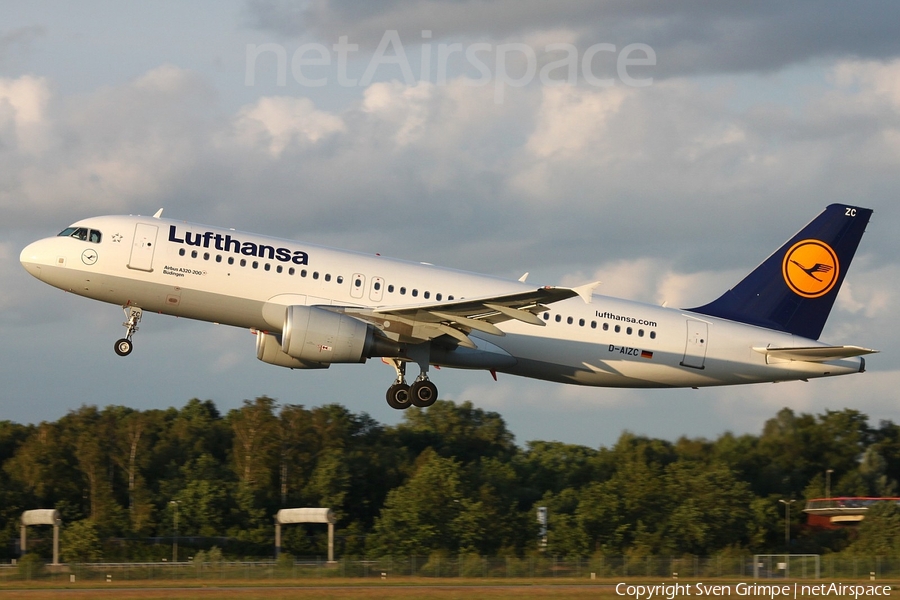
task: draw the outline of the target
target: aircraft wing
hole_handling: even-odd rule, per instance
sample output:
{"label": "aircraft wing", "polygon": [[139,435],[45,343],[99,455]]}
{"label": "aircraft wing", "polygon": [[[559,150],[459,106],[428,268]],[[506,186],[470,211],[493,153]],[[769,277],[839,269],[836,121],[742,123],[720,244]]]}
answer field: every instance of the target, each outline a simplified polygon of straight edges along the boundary
{"label": "aircraft wing", "polygon": [[544,321],[537,315],[548,309],[546,305],[577,296],[589,303],[594,289],[600,281],[572,288],[546,286],[534,290],[470,299],[382,308],[366,308],[346,307],[339,309],[345,313],[374,324],[388,337],[397,341],[417,343],[430,340],[445,335],[455,339],[463,347],[476,348],[475,344],[467,337],[470,332],[477,331],[499,336],[506,335],[495,325],[504,321],[515,320],[538,326],[545,326]]}
{"label": "aircraft wing", "polygon": [[774,358],[789,360],[811,362],[824,362],[868,354],[875,353],[879,351],[857,346],[814,346],[812,347],[778,348],[762,347],[754,347],[753,350]]}

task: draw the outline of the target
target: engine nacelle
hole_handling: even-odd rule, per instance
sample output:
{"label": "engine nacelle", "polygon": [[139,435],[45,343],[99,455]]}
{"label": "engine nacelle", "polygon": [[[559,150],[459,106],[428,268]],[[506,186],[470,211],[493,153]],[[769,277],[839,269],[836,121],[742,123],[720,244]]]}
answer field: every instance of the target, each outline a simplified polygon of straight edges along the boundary
{"label": "engine nacelle", "polygon": [[335,363],[362,363],[369,357],[374,344],[374,334],[371,326],[355,318],[316,307],[296,305],[287,307],[284,326],[282,333],[282,352],[303,362],[308,362],[328,364]]}
{"label": "engine nacelle", "polygon": [[329,368],[328,364],[313,362],[299,360],[283,352],[281,341],[277,336],[268,333],[258,332],[256,344],[257,358],[263,362],[279,366],[295,369],[318,369]]}

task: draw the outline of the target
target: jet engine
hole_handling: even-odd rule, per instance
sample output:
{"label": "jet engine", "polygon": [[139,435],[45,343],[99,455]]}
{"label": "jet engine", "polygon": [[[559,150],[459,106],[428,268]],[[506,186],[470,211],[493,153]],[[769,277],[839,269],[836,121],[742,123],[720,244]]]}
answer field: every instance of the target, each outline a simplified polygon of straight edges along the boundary
{"label": "jet engine", "polygon": [[346,315],[315,307],[296,305],[286,307],[285,323],[283,328],[281,349],[284,354],[305,363],[318,363],[326,366],[332,363],[361,363],[372,356],[376,345],[373,327],[362,321]]}
{"label": "jet engine", "polygon": [[303,361],[293,357],[283,352],[280,337],[272,334],[262,332],[258,332],[256,342],[257,358],[266,363],[293,369],[316,369],[329,368],[328,364],[315,362]]}

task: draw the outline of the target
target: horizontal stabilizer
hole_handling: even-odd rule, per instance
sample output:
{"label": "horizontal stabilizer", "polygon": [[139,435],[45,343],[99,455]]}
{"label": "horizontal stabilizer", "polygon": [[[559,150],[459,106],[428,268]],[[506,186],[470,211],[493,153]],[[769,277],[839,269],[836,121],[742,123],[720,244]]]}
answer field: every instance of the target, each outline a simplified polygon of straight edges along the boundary
{"label": "horizontal stabilizer", "polygon": [[856,346],[814,346],[812,347],[780,348],[762,347],[754,347],[753,350],[773,358],[788,360],[810,362],[825,362],[879,352],[875,350]]}

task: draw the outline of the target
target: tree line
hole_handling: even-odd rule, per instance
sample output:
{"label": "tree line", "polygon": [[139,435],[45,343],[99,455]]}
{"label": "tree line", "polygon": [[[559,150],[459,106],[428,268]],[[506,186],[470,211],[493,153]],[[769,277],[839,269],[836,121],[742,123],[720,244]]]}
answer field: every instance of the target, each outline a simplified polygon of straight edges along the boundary
{"label": "tree line", "polygon": [[[519,556],[542,551],[564,557],[607,555],[661,555],[784,552],[784,498],[797,500],[791,515],[791,552],[859,551],[900,554],[900,511],[894,506],[874,508],[860,528],[820,532],[804,526],[803,501],[826,496],[826,469],[832,496],[897,496],[900,477],[900,426],[886,420],[873,427],[866,416],[851,408],[811,415],[784,408],[766,422],[759,435],[726,433],[713,440],[683,437],[673,442],[624,432],[613,446],[595,448],[552,441],[531,441],[519,447],[500,414],[444,400],[427,409],[410,408],[397,426],[387,426],[337,404],[308,408],[260,397],[222,415],[212,400],[191,399],[181,408],[142,411],[120,406],[82,406],[54,422],[26,425],[0,420],[0,527],[6,541],[0,558],[12,559],[22,510],[56,507],[64,521],[63,553],[65,561],[157,558],[167,547],[147,545],[147,539],[173,537],[176,510],[179,535],[240,541],[242,554],[272,552],[274,514],[282,507],[331,507],[337,515],[338,551],[345,556],[425,556],[435,553]],[[286,527],[282,547],[295,556],[324,554],[324,534],[314,527]],[[540,538],[535,508],[546,506],[550,517],[545,549]]]}

